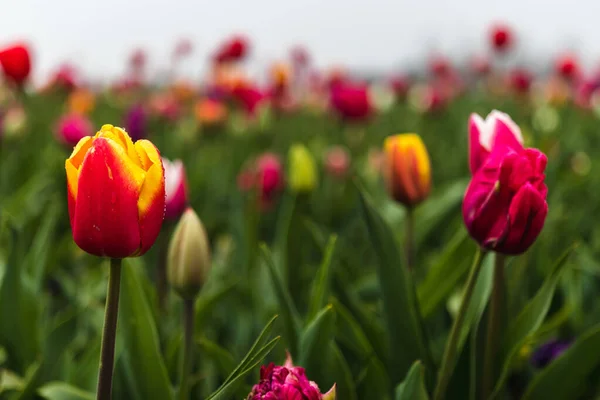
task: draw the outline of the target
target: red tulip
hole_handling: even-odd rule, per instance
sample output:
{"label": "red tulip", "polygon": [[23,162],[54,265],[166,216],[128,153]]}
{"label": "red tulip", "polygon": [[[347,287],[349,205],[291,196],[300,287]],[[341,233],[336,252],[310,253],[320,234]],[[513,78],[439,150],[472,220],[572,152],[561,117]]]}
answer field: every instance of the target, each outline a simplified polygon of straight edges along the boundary
{"label": "red tulip", "polygon": [[407,94],[410,87],[410,80],[405,76],[400,75],[393,77],[390,81],[390,85],[393,91],[396,96],[396,98],[400,99],[404,98]]}
{"label": "red tulip", "polygon": [[214,57],[214,61],[217,63],[222,63],[240,61],[244,59],[247,55],[249,51],[249,44],[247,38],[241,35],[237,35],[229,39],[224,43],[220,47],[217,51]]}
{"label": "red tulip", "polygon": [[530,72],[523,68],[515,68],[510,74],[509,79],[510,85],[514,91],[518,94],[524,94],[528,93],[531,86],[532,76]]}
{"label": "red tulip", "polygon": [[165,158],[162,158],[164,168],[166,201],[165,219],[170,220],[177,220],[185,210],[188,203],[188,187],[186,174],[184,166],[181,160],[175,160],[172,162]]}
{"label": "red tulip", "polygon": [[2,67],[5,78],[20,86],[22,86],[28,78],[31,71],[31,61],[30,52],[27,46],[23,44],[17,44],[0,50],[0,64]]}
{"label": "red tulip", "polygon": [[71,147],[73,147],[82,139],[87,136],[92,136],[94,133],[94,129],[88,118],[81,114],[73,113],[60,118],[56,131],[57,138],[63,143]]}
{"label": "red tulip", "polygon": [[247,114],[251,116],[255,115],[258,110],[259,106],[265,102],[268,98],[267,94],[260,90],[261,89],[257,86],[249,84],[242,84],[236,86],[232,91],[232,95],[235,100],[240,104]]}
{"label": "red tulip", "polygon": [[164,172],[159,152],[149,140],[140,140],[134,143],[124,130],[105,124],[94,137],[84,137],[77,145],[65,163],[67,178],[69,215],[75,243],[83,250],[93,255],[120,258],[140,256],[148,251],[154,243],[160,231],[163,222],[165,207],[165,191]]}
{"label": "red tulip", "polygon": [[334,86],[331,90],[331,105],[334,111],[341,117],[346,120],[355,121],[365,120],[371,115],[372,107],[367,88],[365,85],[361,85],[349,83],[341,83]]}
{"label": "red tulip", "polygon": [[436,77],[444,77],[450,74],[452,70],[452,66],[450,60],[444,56],[440,55],[436,55],[430,60],[429,65],[430,72]]}
{"label": "red tulip", "polygon": [[523,143],[523,138],[519,127],[507,114],[494,110],[487,116],[485,120],[475,113],[471,114],[469,121],[469,162],[471,173],[474,175],[484,163],[494,148],[497,146],[509,147],[517,149],[522,147]]}
{"label": "red tulip", "polygon": [[505,254],[514,255],[523,253],[531,246],[543,228],[548,209],[546,201],[547,188],[544,182],[544,171],[547,161],[546,155],[536,149],[513,148],[497,145],[481,167],[473,177],[466,191],[463,203],[463,218],[469,233],[483,248]]}
{"label": "red tulip", "polygon": [[242,171],[239,175],[237,180],[238,186],[241,190],[246,191],[254,189],[258,190],[258,198],[261,209],[265,210],[271,207],[284,186],[284,174],[282,164],[278,156],[272,153],[265,153],[257,159],[250,169]]}
{"label": "red tulip", "polygon": [[511,28],[504,24],[498,24],[493,26],[490,33],[491,45],[494,50],[498,52],[505,52],[509,50],[512,45],[514,40]]}
{"label": "red tulip", "polygon": [[575,80],[580,77],[580,67],[578,61],[574,55],[570,54],[564,54],[557,59],[555,63],[555,67],[556,73],[565,79],[571,81]]}

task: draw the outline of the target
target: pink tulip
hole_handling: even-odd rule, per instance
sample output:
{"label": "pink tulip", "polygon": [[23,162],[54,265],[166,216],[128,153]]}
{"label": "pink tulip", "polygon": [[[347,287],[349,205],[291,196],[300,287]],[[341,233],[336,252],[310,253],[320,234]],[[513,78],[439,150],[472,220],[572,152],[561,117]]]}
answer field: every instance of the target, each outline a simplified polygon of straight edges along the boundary
{"label": "pink tulip", "polygon": [[262,366],[260,373],[260,382],[254,386],[250,394],[248,395],[247,400],[335,400],[336,394],[335,384],[328,393],[322,394],[317,384],[307,378],[304,368],[293,365],[291,358],[288,353],[288,357],[284,366],[277,366],[272,363],[267,366]]}
{"label": "pink tulip", "polygon": [[367,119],[371,114],[373,109],[367,88],[365,85],[354,84],[346,82],[335,84],[331,90],[331,105],[334,111],[345,120],[358,121]]}
{"label": "pink tulip", "polygon": [[494,110],[487,116],[485,120],[475,113],[471,114],[469,121],[469,160],[471,173],[474,175],[485,162],[487,158],[496,146],[509,147],[509,148],[518,149],[522,148],[523,140],[520,128],[507,114]]}
{"label": "pink tulip", "polygon": [[83,137],[92,136],[95,132],[92,124],[87,117],[76,113],[63,116],[59,121],[55,132],[58,139],[63,143],[68,146],[74,147]]}
{"label": "pink tulip", "polygon": [[187,179],[184,166],[181,160],[175,160],[172,162],[165,158],[163,158],[164,173],[165,179],[166,205],[165,216],[166,220],[177,220],[185,210],[188,203],[188,190]]}
{"label": "pink tulip", "polygon": [[325,156],[325,168],[328,173],[333,177],[338,179],[342,179],[346,177],[349,171],[350,165],[350,155],[348,151],[343,147],[339,146],[335,146],[328,150]]}
{"label": "pink tulip", "polygon": [[547,188],[544,182],[544,171],[547,161],[546,155],[536,149],[514,148],[497,144],[473,177],[466,191],[463,203],[463,218],[469,233],[483,248],[505,254],[514,255],[523,253],[531,246],[543,228],[548,209],[546,200]]}
{"label": "pink tulip", "polygon": [[284,174],[282,164],[278,156],[272,153],[264,153],[247,169],[241,171],[237,178],[238,188],[242,191],[249,191],[253,189],[258,190],[258,197],[259,205],[262,210],[268,210],[274,203],[284,186]]}

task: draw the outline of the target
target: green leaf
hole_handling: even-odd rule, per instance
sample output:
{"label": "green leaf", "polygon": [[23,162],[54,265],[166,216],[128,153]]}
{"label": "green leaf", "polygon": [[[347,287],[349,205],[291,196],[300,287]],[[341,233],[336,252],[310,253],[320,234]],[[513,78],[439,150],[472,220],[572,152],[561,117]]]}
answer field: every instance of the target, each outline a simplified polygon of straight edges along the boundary
{"label": "green leaf", "polygon": [[410,369],[404,381],[397,386],[395,392],[395,400],[428,400],[429,398],[424,381],[424,369],[422,364],[420,361],[416,361]]}
{"label": "green leaf", "polygon": [[411,276],[402,264],[397,245],[389,228],[361,191],[360,196],[361,210],[365,220],[371,241],[377,257],[377,266],[383,301],[384,314],[389,336],[391,354],[390,377],[396,377],[405,376],[414,361],[419,359],[426,360],[426,365],[433,365],[425,336]]}
{"label": "green leaf", "polygon": [[351,314],[338,300],[334,298],[333,303],[336,314],[336,339],[343,345],[350,349],[350,351],[355,353],[361,364],[366,365],[367,373],[365,379],[361,382],[356,383],[367,388],[365,392],[377,399],[384,398],[389,391],[389,377],[382,361],[378,359],[370,342],[358,323]]}
{"label": "green leaf", "polygon": [[464,255],[469,254],[473,245],[465,228],[463,227],[456,233],[432,266],[422,282],[418,287],[417,292],[421,312],[424,319],[429,318],[439,307],[444,305],[446,300],[452,293],[460,282],[467,274],[470,264],[469,258]]}
{"label": "green leaf", "polygon": [[81,390],[66,383],[62,382],[51,382],[46,384],[38,389],[38,394],[44,398],[48,400],[94,400],[95,397],[93,393],[86,392]]}
{"label": "green leaf", "polygon": [[579,398],[585,388],[588,377],[600,364],[600,329],[599,325],[580,337],[573,345],[538,374],[529,385],[522,400],[544,400],[548,399],[557,400],[569,400]]}
{"label": "green leaf", "polygon": [[331,357],[328,361],[331,362],[328,377],[332,380],[321,384],[321,390],[325,393],[333,384],[337,384],[337,397],[341,399],[352,400],[357,400],[355,382],[353,378],[352,373],[343,354],[337,345],[333,342],[331,342]]}
{"label": "green leaf", "polygon": [[40,303],[37,293],[31,290],[30,286],[26,285],[23,276],[21,253],[21,249],[25,245],[14,228],[9,226],[9,231],[12,239],[8,247],[11,249],[7,264],[6,271],[0,284],[0,321],[10,321],[10,323],[0,323],[0,343],[6,350],[15,371],[22,374],[27,366],[31,364],[39,353],[40,345],[39,334],[41,330],[39,325]]}
{"label": "green leaf", "polygon": [[415,235],[416,246],[421,246],[428,236],[436,232],[435,228],[441,224],[446,216],[460,210],[465,191],[469,181],[463,179],[446,186],[443,191],[438,191],[439,195],[432,198],[427,201],[420,207],[416,209],[415,216],[419,229],[416,230]]}
{"label": "green leaf", "polygon": [[317,315],[305,328],[300,339],[300,356],[298,365],[303,366],[306,370],[308,376],[316,377],[321,376],[326,376],[323,370],[324,362],[330,355],[330,345],[333,340],[335,332],[335,313],[332,305],[326,305]]}
{"label": "green leaf", "polygon": [[123,360],[130,372],[128,384],[144,398],[158,398],[167,400],[173,398],[173,393],[162,355],[160,350],[158,336],[150,306],[142,288],[142,274],[139,268],[133,265],[124,265],[122,269],[122,279],[119,317],[117,333],[122,340]]}
{"label": "green leaf", "polygon": [[202,354],[214,361],[223,375],[226,375],[236,367],[234,358],[232,354],[227,350],[220,346],[220,345],[205,338],[202,338],[198,343],[202,350]]}
{"label": "green leaf", "polygon": [[307,317],[307,321],[312,320],[322,308],[326,306],[329,295],[331,274],[331,265],[336,247],[337,237],[336,235],[331,235],[328,241],[323,259],[316,278],[313,282]]}
{"label": "green leaf", "polygon": [[503,349],[505,353],[503,359],[501,374],[495,386],[492,398],[498,396],[515,363],[519,358],[519,354],[522,347],[528,343],[535,341],[535,337],[539,330],[549,310],[551,302],[563,268],[575,247],[575,245],[568,248],[557,261],[553,267],[550,274],[546,279],[536,294],[525,306],[521,312],[509,326]]}
{"label": "green leaf", "polygon": [[470,303],[467,309],[457,345],[457,354],[460,354],[472,328],[478,324],[488,303],[489,298],[491,293],[493,284],[494,260],[495,254],[488,253],[485,257],[472,295]]}
{"label": "green leaf", "polygon": [[231,373],[225,381],[222,386],[223,387],[228,383],[235,379],[241,372],[248,368],[256,354],[260,353],[261,349],[264,349],[264,346],[271,331],[274,323],[279,316],[274,316],[266,325],[261,332],[242,361]]}
{"label": "green leaf", "polygon": [[211,312],[214,306],[228,294],[232,291],[233,288],[237,286],[237,281],[228,281],[220,284],[218,288],[210,291],[202,290],[199,295],[195,305],[196,312],[195,323],[195,331],[201,331],[206,318]]}
{"label": "green leaf", "polygon": [[504,347],[506,353],[511,351],[526,337],[540,326],[544,320],[548,311],[563,268],[575,247],[572,246],[561,256],[544,282],[542,286],[530,302],[528,302],[512,324],[510,324]]}
{"label": "green leaf", "polygon": [[272,256],[269,250],[265,244],[261,244],[261,253],[266,263],[271,280],[274,287],[279,305],[279,310],[282,317],[285,333],[286,342],[289,346],[291,352],[294,353],[297,351],[298,332],[300,331],[300,320],[298,312],[289,293],[286,289],[280,277],[274,264]]}
{"label": "green leaf", "polygon": [[227,381],[214,393],[206,400],[227,400],[232,398],[239,385],[241,384],[244,377],[258,366],[274,347],[281,338],[277,337],[266,343],[261,349],[260,349],[253,354],[247,362],[243,361],[241,365],[245,367],[234,374],[232,374],[232,379]]}

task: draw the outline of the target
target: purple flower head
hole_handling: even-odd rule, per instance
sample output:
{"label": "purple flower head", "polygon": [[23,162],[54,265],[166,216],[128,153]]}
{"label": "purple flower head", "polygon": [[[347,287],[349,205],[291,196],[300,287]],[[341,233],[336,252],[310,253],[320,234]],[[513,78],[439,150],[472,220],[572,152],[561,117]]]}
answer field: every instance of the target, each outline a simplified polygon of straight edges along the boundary
{"label": "purple flower head", "polygon": [[146,112],[143,106],[139,105],[134,105],[136,106],[131,107],[127,113],[124,120],[124,127],[127,132],[134,142],[147,136],[147,117]]}
{"label": "purple flower head", "polygon": [[260,382],[254,386],[246,400],[336,400],[336,388],[335,384],[327,393],[322,394],[317,384],[306,377],[305,368],[294,366],[289,352],[284,366],[277,366],[272,363],[267,366],[262,366],[260,373]]}
{"label": "purple flower head", "polygon": [[565,340],[553,339],[543,344],[535,350],[531,357],[531,364],[536,368],[543,368],[546,366],[568,349],[571,344],[571,340]]}

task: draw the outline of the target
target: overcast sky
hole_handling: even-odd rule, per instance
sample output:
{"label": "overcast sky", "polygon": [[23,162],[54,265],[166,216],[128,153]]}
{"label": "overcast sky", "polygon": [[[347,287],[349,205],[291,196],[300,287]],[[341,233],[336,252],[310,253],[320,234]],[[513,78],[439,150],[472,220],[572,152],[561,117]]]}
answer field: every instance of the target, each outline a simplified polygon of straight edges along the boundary
{"label": "overcast sky", "polygon": [[535,55],[549,55],[565,48],[576,49],[589,62],[600,63],[600,0],[569,1],[565,0],[324,0],[125,0],[0,0],[0,46],[17,39],[28,40],[35,48],[35,75],[40,78],[62,61],[73,61],[92,76],[114,77],[123,71],[126,57],[133,48],[141,46],[148,50],[153,68],[164,66],[175,42],[182,37],[190,38],[195,45],[194,54],[183,67],[183,73],[189,76],[205,66],[207,56],[224,37],[237,32],[248,34],[254,43],[253,58],[255,64],[262,64],[284,57],[290,46],[299,43],[308,47],[318,65],[344,64],[351,67],[384,70],[416,62],[434,49],[457,55],[471,49],[480,52],[485,50],[485,35],[490,24],[497,20],[507,22],[518,32],[521,43],[520,55],[533,58],[531,50],[535,48]]}

